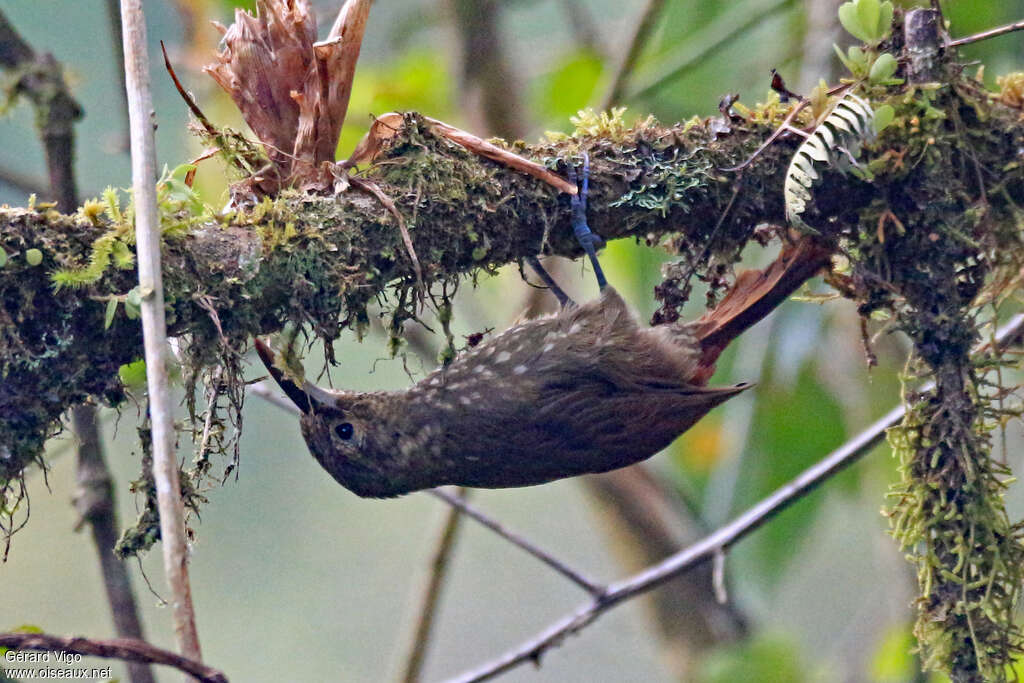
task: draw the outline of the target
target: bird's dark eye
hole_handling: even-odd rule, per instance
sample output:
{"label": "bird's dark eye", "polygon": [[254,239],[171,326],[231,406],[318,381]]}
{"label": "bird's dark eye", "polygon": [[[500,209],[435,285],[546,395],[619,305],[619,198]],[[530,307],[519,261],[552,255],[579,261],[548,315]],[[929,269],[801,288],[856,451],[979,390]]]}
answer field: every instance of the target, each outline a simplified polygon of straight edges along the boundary
{"label": "bird's dark eye", "polygon": [[351,439],[354,433],[354,428],[351,423],[345,422],[335,426],[334,430],[338,437],[343,440],[347,440]]}

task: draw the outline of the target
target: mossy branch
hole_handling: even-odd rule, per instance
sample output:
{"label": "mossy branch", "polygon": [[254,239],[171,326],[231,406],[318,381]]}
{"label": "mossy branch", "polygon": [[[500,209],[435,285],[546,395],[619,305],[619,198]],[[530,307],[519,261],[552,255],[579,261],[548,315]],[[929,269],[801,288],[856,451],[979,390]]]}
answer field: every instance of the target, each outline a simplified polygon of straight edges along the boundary
{"label": "mossy branch", "polygon": [[[208,363],[227,349],[242,351],[252,335],[276,331],[289,322],[309,326],[326,341],[336,338],[340,330],[367,321],[367,304],[384,296],[384,311],[398,322],[412,316],[414,272],[393,216],[374,196],[350,186],[329,198],[290,191],[226,215],[197,212],[192,204],[164,195],[164,255],[168,318],[173,335],[192,335],[194,363]],[[133,272],[109,267],[96,280],[97,244],[110,246],[115,234],[118,251],[134,248],[120,209],[88,206],[72,217],[42,207],[0,210],[0,245],[7,262],[0,270],[0,416],[0,481],[14,476],[38,454],[66,407],[93,395],[117,404],[125,395],[116,369],[140,356],[138,325],[120,308],[107,320],[108,304],[133,290]],[[516,144],[514,150],[560,172],[586,149],[592,160],[590,225],[607,240],[628,237],[669,245],[705,277],[719,284],[760,224],[784,225],[783,176],[796,140],[776,142],[739,174],[719,171],[740,164],[786,114],[786,107],[775,103],[727,120],[720,118],[665,127],[647,121],[632,130],[610,127],[600,133],[531,146]],[[458,280],[540,252],[578,256],[569,222],[568,199],[538,180],[473,155],[445,138],[436,137],[411,113],[402,132],[362,178],[373,181],[392,199],[408,225],[427,285]],[[952,134],[935,140],[943,121],[934,90],[893,94],[899,113],[876,146],[873,184],[839,174],[825,176],[805,220],[832,233],[864,240],[862,225],[878,219],[880,207],[866,220],[859,211],[890,198],[905,205],[906,190],[926,182],[941,184],[949,171],[936,151],[940,144],[955,144]],[[989,198],[1007,216],[1022,202],[1021,167],[1014,154],[1024,139],[1020,111],[975,88],[961,87],[946,93],[947,105],[961,111],[984,167],[994,173]],[[78,287],[53,290],[53,272],[89,272]]]}
{"label": "mossy branch", "polygon": [[[323,339],[334,339],[341,329],[367,320],[366,304],[383,296],[385,310],[399,320],[415,315],[408,295],[415,278],[393,215],[372,195],[351,187],[331,198],[288,192],[227,215],[196,215],[173,201],[165,202],[164,267],[168,322],[173,335],[193,335],[192,351],[199,363],[210,361],[225,347],[241,351],[252,335],[277,331],[288,322],[310,326]],[[40,453],[43,440],[57,429],[62,411],[92,394],[115,404],[125,395],[116,370],[141,356],[138,326],[121,307],[107,320],[108,304],[134,289],[134,272],[113,267],[101,268],[108,248],[134,249],[119,208],[92,204],[70,217],[44,207],[0,210],[0,245],[7,258],[0,272],[0,416],[0,480],[11,478]],[[715,170],[737,164],[771,129],[756,123],[718,140],[703,122],[669,128],[649,124],[611,138],[574,139],[517,150],[554,168],[585,144],[592,158],[590,217],[593,228],[607,239],[633,237],[654,243],[670,237],[676,251],[733,262],[759,223],[782,223],[781,175],[788,144],[772,149],[741,176]],[[416,125],[418,118],[408,114],[405,132],[363,177],[376,183],[395,203],[408,225],[427,285],[455,280],[542,252],[574,256],[579,254],[569,222],[568,199],[539,181],[480,158]],[[77,285],[54,289],[53,273],[62,272],[60,283]],[[74,283],[68,273],[85,273]],[[862,187],[863,202],[871,195]]]}

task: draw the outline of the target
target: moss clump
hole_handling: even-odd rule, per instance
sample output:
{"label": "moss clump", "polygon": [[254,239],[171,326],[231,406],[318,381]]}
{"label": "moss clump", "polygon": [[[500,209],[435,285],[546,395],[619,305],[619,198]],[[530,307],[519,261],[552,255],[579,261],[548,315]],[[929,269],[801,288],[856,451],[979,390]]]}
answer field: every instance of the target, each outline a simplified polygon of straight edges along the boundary
{"label": "moss clump", "polygon": [[[1009,522],[1002,499],[1009,471],[991,457],[991,432],[1016,413],[1003,406],[1007,390],[993,373],[1002,361],[975,362],[970,356],[1024,261],[1018,206],[1024,185],[1020,170],[1006,153],[1013,112],[993,103],[978,83],[950,73],[950,85],[911,88],[889,99],[896,117],[883,133],[870,166],[886,189],[843,230],[852,267],[848,278],[835,277],[834,282],[858,300],[864,316],[882,315],[912,340],[914,355],[908,367],[907,414],[902,425],[890,432],[890,441],[900,462],[901,482],[893,488],[889,514],[894,536],[917,567],[921,591],[916,632],[925,668],[950,673],[955,681],[1005,680],[1010,663],[1024,643],[1014,612],[1024,574],[1024,534],[1020,525]],[[993,167],[1011,170],[997,179],[980,170]]]}

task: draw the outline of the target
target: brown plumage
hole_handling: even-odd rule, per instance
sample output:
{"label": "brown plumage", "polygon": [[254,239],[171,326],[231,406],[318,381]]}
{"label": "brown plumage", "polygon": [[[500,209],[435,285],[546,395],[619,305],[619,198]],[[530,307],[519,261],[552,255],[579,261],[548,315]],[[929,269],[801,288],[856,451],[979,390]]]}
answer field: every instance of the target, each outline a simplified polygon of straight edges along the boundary
{"label": "brown plumage", "polygon": [[528,320],[459,355],[448,367],[439,369],[404,391],[367,393],[324,390],[305,382],[301,388],[275,367],[273,351],[256,339],[258,353],[277,382],[302,411],[301,430],[313,455],[340,484],[361,496],[386,497],[447,484],[493,488],[534,485],[565,477],[611,470],[638,462],[660,451],[717,405],[745,390],[749,385],[715,388],[704,386],[722,349],[734,336],[763,316],[826,263],[827,252],[808,241],[787,250],[768,270],[744,272],[722,304],[694,323],[641,327],[618,294],[608,286],[598,299],[544,317]]}

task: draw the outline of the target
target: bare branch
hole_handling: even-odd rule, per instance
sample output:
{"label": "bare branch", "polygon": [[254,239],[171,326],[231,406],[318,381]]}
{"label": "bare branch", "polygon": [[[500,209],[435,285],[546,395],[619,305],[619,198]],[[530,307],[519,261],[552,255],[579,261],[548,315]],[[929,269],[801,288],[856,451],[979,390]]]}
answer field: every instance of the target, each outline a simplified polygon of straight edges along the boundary
{"label": "bare branch", "polygon": [[590,580],[555,557],[519,535],[508,530],[501,524],[459,498],[439,489],[430,489],[428,493],[461,510],[462,512],[508,541],[524,550],[593,595],[598,596],[604,594],[605,588],[599,584]]}
{"label": "bare branch", "polygon": [[1024,30],[1024,20],[1016,22],[968,36],[946,42],[946,47],[957,47],[985,40],[1016,31]]}
{"label": "bare branch", "polygon": [[501,30],[502,3],[495,0],[450,0],[449,5],[459,45],[461,67],[459,92],[461,113],[464,122],[468,119],[472,128],[484,133],[514,139],[523,137],[530,128],[526,114],[527,108],[521,105],[521,84],[507,49],[506,40]]}
{"label": "bare branch", "polygon": [[47,196],[48,186],[39,179],[22,172],[13,168],[5,167],[0,167],[0,184],[8,185],[17,191],[24,193],[26,197],[31,194],[35,194],[40,197]]}
{"label": "bare branch", "polygon": [[203,683],[227,683],[228,679],[224,673],[195,661],[156,647],[142,640],[123,638],[103,640],[74,636],[68,637],[36,633],[0,633],[0,647],[16,650],[55,651],[75,654],[170,666],[185,672]]}
{"label": "bare branch", "polygon": [[70,210],[77,205],[73,171],[73,124],[82,114],[81,108],[71,96],[58,63],[50,54],[37,54],[30,45],[23,40],[4,15],[0,12],[0,67],[11,70],[18,68],[21,72],[10,91],[16,95],[25,95],[36,109],[36,123],[44,145],[51,189],[60,190],[61,194],[55,198],[64,210]]}
{"label": "bare branch", "polygon": [[150,417],[152,426],[153,474],[156,483],[165,571],[171,594],[174,627],[179,649],[186,658],[201,661],[201,655],[192,604],[187,564],[188,552],[183,518],[184,514],[175,448],[173,413],[164,351],[167,340],[160,251],[161,234],[154,181],[156,174],[156,159],[145,23],[141,0],[122,0],[121,9],[124,40],[126,87],[129,106],[139,283],[142,293],[141,308]]}

